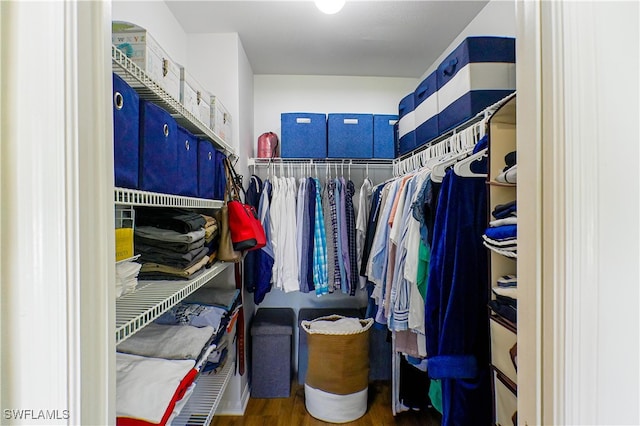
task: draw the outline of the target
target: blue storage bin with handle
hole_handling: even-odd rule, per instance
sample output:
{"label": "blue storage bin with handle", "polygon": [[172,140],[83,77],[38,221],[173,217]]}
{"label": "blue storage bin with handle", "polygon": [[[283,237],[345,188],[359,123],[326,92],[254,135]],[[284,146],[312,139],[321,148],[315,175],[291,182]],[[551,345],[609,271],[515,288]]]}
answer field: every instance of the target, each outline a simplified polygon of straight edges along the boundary
{"label": "blue storage bin with handle", "polygon": [[176,194],[175,185],[177,174],[177,124],[172,116],[160,107],[148,101],[140,101],[140,158],[139,183],[142,190],[161,193]]}
{"label": "blue storage bin with handle", "polygon": [[139,112],[139,94],[114,72],[113,77],[113,113],[114,135],[114,172],[115,186],[125,188],[138,189],[139,177]]}
{"label": "blue storage bin with handle", "polygon": [[291,112],[281,114],[281,135],[280,140],[281,158],[327,158],[327,121],[326,114],[320,113]]}
{"label": "blue storage bin with handle", "polygon": [[393,115],[375,114],[373,117],[373,135],[374,139],[373,144],[373,158],[386,159],[393,159],[395,156],[395,126],[398,121],[398,115]]}
{"label": "blue storage bin with handle", "polygon": [[198,197],[198,141],[196,137],[187,130],[178,125],[177,162],[177,178],[175,182],[175,193],[179,195],[194,197]]}
{"label": "blue storage bin with handle", "polygon": [[198,197],[205,199],[215,199],[215,195],[216,191],[215,186],[216,178],[216,151],[211,142],[205,139],[198,139]]}
{"label": "blue storage bin with handle", "polygon": [[328,115],[327,125],[328,129],[328,158],[360,158],[369,159],[373,157],[373,114],[349,113],[332,113]]}

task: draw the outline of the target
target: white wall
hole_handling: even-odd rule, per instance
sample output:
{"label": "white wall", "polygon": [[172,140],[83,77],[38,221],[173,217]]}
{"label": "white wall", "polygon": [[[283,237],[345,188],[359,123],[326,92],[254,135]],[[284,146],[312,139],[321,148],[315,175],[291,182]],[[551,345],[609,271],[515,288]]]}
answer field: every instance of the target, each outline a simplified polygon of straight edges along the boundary
{"label": "white wall", "polygon": [[398,101],[416,88],[418,80],[409,78],[326,76],[274,75],[255,75],[254,80],[254,150],[259,135],[272,130],[280,136],[280,116],[281,112],[360,113],[397,114]]}
{"label": "white wall", "polygon": [[186,47],[187,43],[187,36],[183,29],[164,2],[165,1],[140,1],[114,0],[112,3],[112,20],[117,21],[125,21],[133,23],[146,29],[151,35],[165,50],[174,61],[182,65],[186,65],[187,61]]}
{"label": "white wall", "polygon": [[[245,176],[245,187],[248,175],[246,163],[249,155],[253,131],[253,71],[237,33],[225,34],[191,34],[187,36],[188,44],[187,55],[189,72],[215,95],[229,111],[233,119],[232,125],[233,139],[230,144],[238,153],[238,161],[235,167],[238,173]],[[226,414],[239,415],[243,413],[249,396],[248,373],[240,377],[236,376],[231,380],[216,414]],[[249,336],[249,327],[253,309],[253,297],[245,292],[243,299],[245,314],[245,335]],[[249,368],[245,351],[245,365]]]}
{"label": "white wall", "polygon": [[420,80],[424,79],[428,75],[435,70],[445,57],[459,45],[466,37],[475,36],[502,36],[515,37],[516,33],[515,0],[491,0],[444,51],[431,66],[427,68]]}

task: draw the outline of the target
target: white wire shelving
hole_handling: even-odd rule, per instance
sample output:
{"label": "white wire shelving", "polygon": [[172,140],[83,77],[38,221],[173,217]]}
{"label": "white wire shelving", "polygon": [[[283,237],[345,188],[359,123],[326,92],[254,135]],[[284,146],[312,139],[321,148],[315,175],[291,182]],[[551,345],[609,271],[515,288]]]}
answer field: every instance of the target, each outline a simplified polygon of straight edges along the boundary
{"label": "white wire shelving", "polygon": [[232,263],[217,262],[211,268],[206,270],[192,280],[186,281],[140,281],[135,292],[124,295],[116,300],[116,345],[143,328],[169,309],[226,269]]}
{"label": "white wire shelving", "polygon": [[229,360],[218,374],[203,374],[198,377],[193,393],[182,410],[179,416],[172,421],[171,425],[208,426],[211,422],[223,396],[224,392],[235,369],[235,363]]}
{"label": "white wire shelving", "polygon": [[167,194],[143,191],[125,188],[116,187],[114,193],[114,202],[116,205],[135,206],[168,207],[191,208],[203,208],[218,209],[222,207],[222,201],[189,197]]}
{"label": "white wire shelving", "polygon": [[233,148],[197,117],[184,107],[180,102],[170,95],[159,85],[143,70],[139,67],[123,52],[112,44],[112,69],[132,87],[136,90],[142,99],[152,101],[170,113],[177,123],[192,133],[196,136],[209,139],[215,147],[225,152],[226,155],[236,156],[237,154]]}

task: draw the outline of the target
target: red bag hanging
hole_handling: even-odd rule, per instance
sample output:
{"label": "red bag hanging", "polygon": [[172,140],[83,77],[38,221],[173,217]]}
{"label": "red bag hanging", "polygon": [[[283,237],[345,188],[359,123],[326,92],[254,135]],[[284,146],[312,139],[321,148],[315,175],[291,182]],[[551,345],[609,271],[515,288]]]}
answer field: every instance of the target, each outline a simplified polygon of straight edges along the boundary
{"label": "red bag hanging", "polygon": [[266,245],[266,238],[264,230],[257,213],[254,207],[240,202],[239,190],[236,183],[237,175],[228,159],[225,159],[225,168],[227,175],[227,192],[230,198],[227,204],[228,208],[229,226],[234,249],[238,251],[248,251],[260,249]]}

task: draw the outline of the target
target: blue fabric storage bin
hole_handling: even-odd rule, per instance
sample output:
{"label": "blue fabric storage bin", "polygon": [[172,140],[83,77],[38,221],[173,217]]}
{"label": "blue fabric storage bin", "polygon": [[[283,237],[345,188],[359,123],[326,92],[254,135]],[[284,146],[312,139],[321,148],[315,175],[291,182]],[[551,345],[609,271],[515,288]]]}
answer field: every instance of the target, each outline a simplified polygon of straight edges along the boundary
{"label": "blue fabric storage bin", "polygon": [[435,70],[420,83],[414,92],[415,137],[416,141],[416,147],[423,145],[439,135],[438,122],[437,78],[437,73]]}
{"label": "blue fabric storage bin", "polygon": [[395,158],[395,126],[398,121],[398,115],[389,115],[375,114],[373,117],[373,124],[374,128],[373,133],[374,138],[373,147],[373,158],[379,158],[390,159]]}
{"label": "blue fabric storage bin", "polygon": [[469,119],[489,106],[515,91],[516,86],[515,75],[515,39],[504,37],[469,37],[462,42],[452,53],[447,56],[437,69],[438,99],[439,114],[438,119],[439,134],[442,134]]}
{"label": "blue fabric storage bin", "polygon": [[404,97],[399,103],[398,112],[399,112],[398,133],[399,144],[398,145],[398,154],[401,155],[409,152],[414,149],[416,145],[415,124],[415,114],[414,107],[415,103],[414,98],[414,93],[412,92]]}
{"label": "blue fabric storage bin", "polygon": [[328,114],[328,158],[373,158],[373,114],[335,114]]}
{"label": "blue fabric storage bin", "polygon": [[293,112],[292,113],[281,113],[281,132],[280,149],[282,158],[327,158],[327,119],[325,114]]}
{"label": "blue fabric storage bin", "polygon": [[175,184],[175,193],[179,195],[197,197],[198,195],[198,141],[196,137],[184,128],[178,126],[177,161],[177,178]]}
{"label": "blue fabric storage bin", "polygon": [[175,185],[177,174],[177,124],[170,114],[158,106],[148,101],[141,101],[140,106],[140,162],[139,185],[142,190],[162,193],[175,194]]}
{"label": "blue fabric storage bin", "polygon": [[218,200],[222,200],[224,196],[227,181],[223,162],[226,157],[222,152],[216,150],[214,156],[215,154],[214,167],[214,186],[213,199]]}
{"label": "blue fabric storage bin", "polygon": [[139,177],[139,110],[139,94],[114,72],[113,77],[113,114],[114,136],[114,170],[115,186],[134,189],[138,189]]}
{"label": "blue fabric storage bin", "polygon": [[219,173],[216,169],[217,152],[209,141],[205,139],[198,139],[198,197],[205,199],[215,199],[216,191],[216,174]]}

